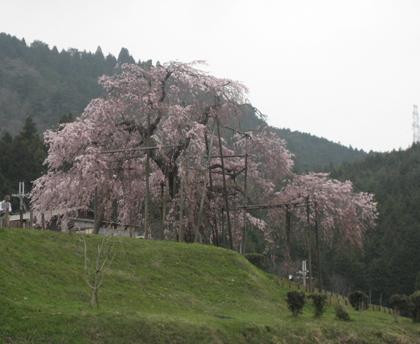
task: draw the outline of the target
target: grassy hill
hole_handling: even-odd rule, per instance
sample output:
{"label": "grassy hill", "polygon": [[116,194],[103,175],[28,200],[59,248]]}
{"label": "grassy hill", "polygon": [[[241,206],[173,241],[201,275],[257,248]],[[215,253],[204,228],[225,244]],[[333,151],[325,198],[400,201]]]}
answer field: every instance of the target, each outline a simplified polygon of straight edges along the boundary
{"label": "grassy hill", "polygon": [[[357,312],[350,310],[352,321],[344,322],[336,319],[331,304],[322,318],[314,318],[312,306],[306,304],[303,315],[296,318],[291,316],[284,301],[287,290],[272,281],[270,277],[251,265],[241,256],[234,252],[210,246],[147,241],[127,238],[116,238],[114,249],[116,256],[99,291],[100,308],[89,309],[90,292],[84,280],[84,248],[81,235],[18,229],[0,229],[0,343],[364,343],[420,343],[420,327],[408,319],[401,319],[399,324],[394,323],[391,315],[377,312],[366,311],[359,322]],[[102,236],[87,236],[88,244],[97,248]]]}

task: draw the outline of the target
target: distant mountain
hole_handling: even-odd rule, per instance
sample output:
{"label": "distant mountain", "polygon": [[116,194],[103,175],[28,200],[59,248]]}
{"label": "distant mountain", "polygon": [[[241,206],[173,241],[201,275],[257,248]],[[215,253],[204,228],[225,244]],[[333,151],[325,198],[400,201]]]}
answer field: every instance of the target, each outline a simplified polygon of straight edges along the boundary
{"label": "distant mountain", "polygon": [[[46,44],[40,41],[35,41],[28,46],[24,39],[20,40],[5,33],[0,33],[0,138],[7,132],[14,136],[19,133],[28,117],[32,117],[40,133],[57,125],[61,117],[71,112],[75,117],[81,114],[91,99],[104,95],[104,91],[98,84],[98,78],[105,74],[109,75],[113,74],[117,63],[137,63],[126,48],[122,48],[117,58],[110,54],[105,57],[99,46],[95,53],[82,51],[72,48],[59,52],[55,46],[51,48]],[[272,128],[278,135],[287,141],[289,150],[295,154],[296,171],[301,172],[331,165],[336,166],[344,161],[351,162],[366,158],[366,152],[351,149],[311,135],[285,129]],[[242,120],[242,128],[250,128],[258,126],[261,122],[253,112],[245,111]],[[137,64],[144,65],[151,64],[151,60],[144,62],[139,60]]]}
{"label": "distant mountain", "polygon": [[111,73],[116,63],[116,59],[112,56],[104,57],[99,48],[95,54],[78,51],[74,49],[59,52],[55,46],[51,50],[46,43],[35,41],[28,47],[24,40],[19,40],[15,37],[0,33],[0,132],[8,131],[13,135],[17,134],[21,129],[26,118],[30,116],[34,119],[39,131],[42,132],[56,125],[63,114],[70,112],[80,114],[91,98],[100,96],[102,91],[97,82],[98,77],[105,73]]}

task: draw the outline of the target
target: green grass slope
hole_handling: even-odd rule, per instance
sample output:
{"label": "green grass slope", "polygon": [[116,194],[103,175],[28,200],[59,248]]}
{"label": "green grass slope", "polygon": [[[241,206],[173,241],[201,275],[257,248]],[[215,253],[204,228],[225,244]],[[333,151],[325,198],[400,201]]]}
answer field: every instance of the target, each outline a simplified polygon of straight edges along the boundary
{"label": "green grass slope", "polygon": [[[290,315],[284,300],[287,289],[281,287],[235,252],[209,246],[149,241],[118,237],[113,251],[117,254],[105,277],[99,292],[99,308],[89,309],[90,291],[84,279],[84,247],[81,235],[18,229],[0,229],[0,343],[300,343],[420,343],[420,326],[407,319],[401,319],[399,324],[395,324],[391,316],[383,313],[366,311],[361,322],[356,312],[349,310],[353,321],[343,322],[335,318],[332,306],[328,306],[327,313],[319,319],[312,316],[313,310],[310,305],[305,305],[304,314],[296,318]],[[100,245],[101,236],[86,236],[91,252]]]}

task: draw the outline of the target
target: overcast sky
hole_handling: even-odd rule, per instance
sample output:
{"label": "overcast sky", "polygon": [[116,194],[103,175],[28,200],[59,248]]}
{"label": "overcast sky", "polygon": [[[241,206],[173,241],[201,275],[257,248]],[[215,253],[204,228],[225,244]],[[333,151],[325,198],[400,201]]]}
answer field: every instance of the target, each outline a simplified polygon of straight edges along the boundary
{"label": "overcast sky", "polygon": [[146,0],[1,0],[0,15],[0,31],[26,40],[27,45],[37,39],[60,49],[74,48],[95,52],[99,45],[106,56],[109,52],[117,57],[122,47],[127,48],[136,61],[152,59],[153,62],[207,60],[209,71],[217,76],[241,81],[250,88],[249,100],[267,116],[270,125],[308,133],[363,150],[385,151],[408,147],[413,142],[413,104],[420,105],[420,0],[406,0],[286,0],[267,1],[233,0]]}

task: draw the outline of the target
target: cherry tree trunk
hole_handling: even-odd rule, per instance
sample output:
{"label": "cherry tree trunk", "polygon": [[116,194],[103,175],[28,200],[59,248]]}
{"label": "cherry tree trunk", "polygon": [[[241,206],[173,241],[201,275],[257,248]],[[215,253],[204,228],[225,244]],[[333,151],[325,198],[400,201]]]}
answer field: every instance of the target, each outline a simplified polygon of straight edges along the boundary
{"label": "cherry tree trunk", "polygon": [[98,234],[104,217],[105,207],[105,206],[106,205],[102,204],[96,217],[96,222],[95,220],[93,234]]}

